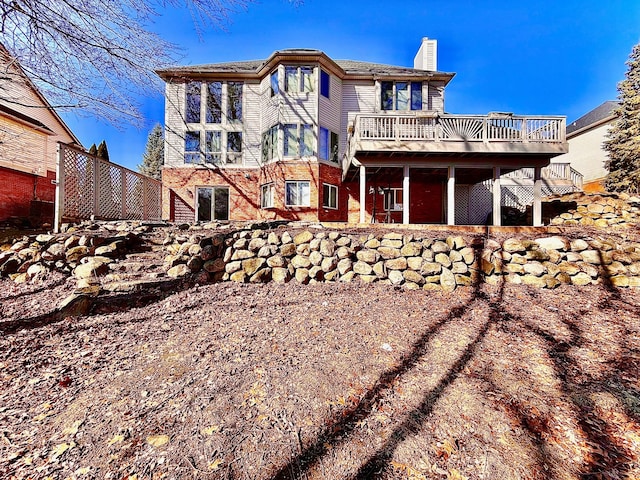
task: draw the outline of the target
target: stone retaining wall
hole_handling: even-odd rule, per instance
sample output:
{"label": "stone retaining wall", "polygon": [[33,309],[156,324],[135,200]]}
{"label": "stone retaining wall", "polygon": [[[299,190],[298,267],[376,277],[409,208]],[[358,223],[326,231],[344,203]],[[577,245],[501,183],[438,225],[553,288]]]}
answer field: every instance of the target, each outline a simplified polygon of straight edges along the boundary
{"label": "stone retaining wall", "polygon": [[168,252],[165,262],[169,277],[179,277],[194,274],[198,282],[221,281],[250,282],[255,283],[272,281],[283,283],[293,280],[303,283],[343,281],[380,282],[409,289],[441,289],[452,292],[456,287],[482,282],[494,284],[502,281],[532,285],[544,288],[554,288],[562,284],[580,285],[607,282],[619,287],[640,286],[640,244],[629,242],[622,245],[604,237],[587,240],[553,236],[533,240],[510,238],[501,243],[490,239],[477,238],[467,241],[460,235],[439,239],[425,239],[413,234],[390,233],[362,235],[323,230],[315,232],[308,229],[299,232],[247,230],[226,235],[219,233],[209,237],[198,234],[167,237],[165,244]]}

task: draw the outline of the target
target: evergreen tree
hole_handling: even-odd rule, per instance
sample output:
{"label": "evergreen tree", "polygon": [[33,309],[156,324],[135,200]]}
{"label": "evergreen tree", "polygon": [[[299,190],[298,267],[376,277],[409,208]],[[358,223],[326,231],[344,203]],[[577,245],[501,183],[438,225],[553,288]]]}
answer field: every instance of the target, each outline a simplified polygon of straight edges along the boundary
{"label": "evergreen tree", "polygon": [[106,142],[104,139],[98,146],[97,149],[97,156],[102,159],[106,161],[109,161],[109,155]]}
{"label": "evergreen tree", "polygon": [[160,124],[156,124],[151,131],[148,136],[145,152],[143,154],[142,163],[138,165],[138,171],[143,174],[159,180],[161,177],[161,168],[164,162],[164,144],[163,131]]}
{"label": "evergreen tree", "polygon": [[623,81],[618,84],[620,106],[613,111],[618,117],[612,126],[608,134],[608,138],[604,143],[604,147],[610,158],[604,163],[609,172],[605,180],[605,186],[608,191],[635,193],[640,192],[640,44],[635,45],[627,62],[628,68]]}
{"label": "evergreen tree", "polygon": [[97,156],[97,148],[95,143],[93,143],[89,149],[88,152],[90,155]]}

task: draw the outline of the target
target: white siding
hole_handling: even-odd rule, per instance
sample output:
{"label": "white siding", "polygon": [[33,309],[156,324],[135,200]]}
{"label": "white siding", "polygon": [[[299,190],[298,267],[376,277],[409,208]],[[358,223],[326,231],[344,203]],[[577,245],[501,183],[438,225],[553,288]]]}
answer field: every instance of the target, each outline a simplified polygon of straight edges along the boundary
{"label": "white siding", "polygon": [[436,111],[440,113],[444,113],[444,86],[443,82],[429,82],[428,91],[427,110]]}
{"label": "white siding", "polygon": [[[372,81],[344,81],[342,87],[341,132],[347,132],[349,123],[353,121],[357,113],[375,113],[377,110],[377,99],[375,83]],[[340,135],[340,151],[345,152],[347,143],[347,135]]]}
{"label": "white siding", "polygon": [[46,175],[46,169],[55,171],[55,164],[52,166],[49,164],[51,153],[55,156],[56,151],[55,146],[52,152],[49,151],[49,136],[11,119],[0,116],[0,166],[25,172],[40,175]]}
{"label": "white siding", "polygon": [[603,143],[611,124],[605,124],[586,131],[568,140],[569,148],[569,152],[565,154],[555,157],[550,161],[553,163],[570,163],[573,168],[583,174],[585,183],[596,180],[601,179],[606,176],[607,172],[604,166],[604,162],[609,158],[603,147]]}
{"label": "white siding", "polygon": [[261,123],[261,95],[262,85],[258,83],[245,83],[244,94],[244,110],[243,114],[244,132],[243,134],[244,138],[243,154],[245,166],[259,166],[261,159],[261,136],[262,132]]}
{"label": "white siding", "polygon": [[186,125],[184,122],[183,112],[185,107],[184,104],[185,86],[181,83],[167,83],[165,92],[165,166],[170,167],[180,167],[184,165],[184,133],[186,130]]}

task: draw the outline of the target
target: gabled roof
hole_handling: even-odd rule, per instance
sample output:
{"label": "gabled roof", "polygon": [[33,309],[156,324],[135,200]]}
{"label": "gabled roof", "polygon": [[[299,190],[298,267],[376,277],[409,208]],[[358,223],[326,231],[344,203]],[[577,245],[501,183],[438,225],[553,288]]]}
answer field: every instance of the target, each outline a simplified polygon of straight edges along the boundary
{"label": "gabled roof", "polygon": [[600,105],[568,125],[567,126],[566,131],[568,135],[585,129],[599,125],[615,118],[613,111],[619,106],[619,102],[615,101],[606,101]]}
{"label": "gabled roof", "polygon": [[[37,97],[42,103],[45,108],[50,112],[61,127],[67,133],[74,143],[82,147],[82,144],[58,113],[50,104],[44,95],[40,91],[32,80],[31,80],[17,60],[7,49],[1,42],[0,44],[0,59],[11,61],[13,67],[15,67],[24,81],[25,86],[29,88]],[[10,107],[4,106],[5,112],[17,118],[20,118],[7,110],[9,110],[25,117],[24,121],[31,123],[38,128],[41,128],[38,124],[42,125],[48,130],[53,132],[49,127],[34,119],[25,114],[21,114]]]}
{"label": "gabled roof", "polygon": [[333,60],[320,50],[296,48],[280,50],[275,52],[268,58],[264,60],[254,60],[172,67],[155,71],[161,78],[168,80],[175,78],[195,76],[208,76],[212,75],[229,76],[236,75],[246,77],[261,78],[278,64],[289,61],[294,62],[319,62],[322,66],[331,70],[341,78],[416,77],[442,80],[448,83],[456,73],[420,70],[412,68],[352,60]]}

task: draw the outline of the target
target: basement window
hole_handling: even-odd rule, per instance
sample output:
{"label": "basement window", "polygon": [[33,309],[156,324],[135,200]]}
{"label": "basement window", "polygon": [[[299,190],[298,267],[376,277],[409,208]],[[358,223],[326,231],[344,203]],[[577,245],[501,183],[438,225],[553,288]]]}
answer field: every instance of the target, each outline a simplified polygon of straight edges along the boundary
{"label": "basement window", "polygon": [[285,206],[310,206],[310,181],[287,181],[285,184]]}
{"label": "basement window", "polygon": [[334,185],[324,183],[323,186],[323,207],[330,209],[338,209],[338,187]]}

